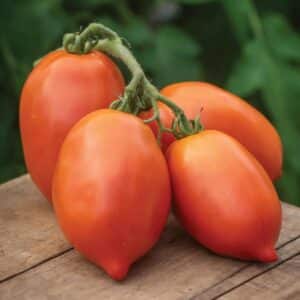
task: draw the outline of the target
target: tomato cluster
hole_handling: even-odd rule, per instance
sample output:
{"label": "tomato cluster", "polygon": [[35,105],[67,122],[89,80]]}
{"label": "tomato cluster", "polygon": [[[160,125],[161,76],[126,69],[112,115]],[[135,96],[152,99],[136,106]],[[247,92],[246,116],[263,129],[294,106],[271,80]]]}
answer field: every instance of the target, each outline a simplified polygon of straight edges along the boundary
{"label": "tomato cluster", "polygon": [[[90,260],[101,267],[114,279],[121,280],[126,276],[131,264],[148,252],[158,240],[170,214],[171,196],[175,214],[183,228],[201,244],[217,254],[247,260],[270,262],[277,259],[275,248],[281,225],[281,205],[272,182],[281,175],[282,163],[282,148],[280,138],[274,127],[260,112],[238,97],[211,84],[200,82],[181,82],[166,87],[159,93],[146,79],[128,50],[119,40],[114,32],[105,29],[105,39],[99,41],[87,40],[85,45],[79,38],[65,42],[65,50],[57,50],[44,57],[32,71],[23,88],[20,105],[20,126],[26,165],[33,180],[53,206],[59,223],[66,237],[75,248]],[[127,62],[134,76],[126,88],[121,72],[111,59],[99,50],[106,52]],[[93,30],[86,31],[76,37],[88,37],[101,27],[93,26]],[[80,41],[81,48],[70,45],[69,41]]]}

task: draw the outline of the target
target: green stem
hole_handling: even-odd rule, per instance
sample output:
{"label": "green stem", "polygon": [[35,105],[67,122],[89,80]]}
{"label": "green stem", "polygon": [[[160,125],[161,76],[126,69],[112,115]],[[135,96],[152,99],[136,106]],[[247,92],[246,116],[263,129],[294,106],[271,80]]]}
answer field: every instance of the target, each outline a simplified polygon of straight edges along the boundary
{"label": "green stem", "polygon": [[108,40],[100,41],[94,46],[93,50],[97,50],[102,51],[124,62],[132,74],[132,76],[139,76],[144,73],[140,65],[133,56],[128,48],[124,46],[121,40],[112,40],[114,41]]}
{"label": "green stem", "polygon": [[[142,110],[147,110],[152,108],[154,113],[150,119],[143,121],[146,123],[156,120],[159,127],[158,137],[160,140],[161,134],[165,131],[172,132],[176,138],[180,138],[185,136],[194,134],[201,130],[201,126],[199,118],[189,121],[185,115],[183,110],[170,100],[164,96],[160,94],[156,87],[147,79],[142,68],[129,49],[123,44],[122,40],[115,32],[101,24],[93,23],[80,33],[70,34],[65,35],[63,41],[63,45],[66,50],[71,53],[81,54],[85,54],[93,50],[101,51],[122,61],[127,67],[132,74],[132,78],[126,88],[122,97],[111,104],[111,108],[116,109],[135,114],[137,114]],[[157,101],[160,101],[169,107],[174,112],[174,120],[172,129],[166,128],[163,125],[160,118],[160,114]]]}

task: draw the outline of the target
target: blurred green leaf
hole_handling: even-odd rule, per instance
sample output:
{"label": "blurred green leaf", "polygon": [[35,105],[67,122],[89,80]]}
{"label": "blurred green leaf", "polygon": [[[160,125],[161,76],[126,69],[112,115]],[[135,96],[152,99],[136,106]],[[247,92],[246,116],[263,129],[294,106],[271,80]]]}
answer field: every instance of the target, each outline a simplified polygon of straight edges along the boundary
{"label": "blurred green leaf", "polygon": [[118,33],[121,37],[126,39],[131,44],[135,47],[140,47],[147,46],[147,44],[151,44],[152,40],[153,33],[149,25],[143,20],[137,17],[131,18],[129,22],[125,24],[118,23],[108,16],[104,16],[96,20],[111,28]]}
{"label": "blurred green leaf", "polygon": [[300,35],[293,30],[284,16],[277,14],[272,14],[262,19],[262,20],[266,35],[268,44],[274,53],[276,55],[282,59],[285,59],[300,62]]}
{"label": "blurred green leaf", "polygon": [[70,0],[66,0],[67,4],[77,8],[92,8],[97,7],[102,5],[111,4],[112,1],[110,0]]}
{"label": "blurred green leaf", "polygon": [[200,80],[202,72],[199,57],[201,50],[199,44],[191,37],[183,31],[177,28],[168,26],[164,26],[157,31],[154,37],[154,43],[153,48],[147,49],[148,54],[143,58],[147,57],[147,61],[145,60],[146,67],[155,75],[154,77],[155,81],[161,85],[165,85],[172,82],[192,80]]}
{"label": "blurred green leaf", "polygon": [[137,47],[140,47],[146,44],[149,44],[153,36],[153,34],[150,29],[149,25],[142,20],[138,18],[132,18],[128,25],[124,28],[123,33],[124,37],[131,43]]}
{"label": "blurred green leaf", "polygon": [[262,65],[258,63],[258,59],[257,55],[260,51],[260,45],[256,41],[252,41],[244,46],[241,57],[237,60],[234,66],[233,70],[230,75],[228,81],[226,85],[228,89],[237,94],[247,97],[249,96],[262,87],[264,78],[264,70]]}
{"label": "blurred green leaf", "polygon": [[219,0],[174,0],[178,3],[190,5],[202,4],[206,4],[207,3],[221,1]]}
{"label": "blurred green leaf", "polygon": [[249,36],[249,28],[248,19],[249,7],[249,3],[247,0],[239,1],[237,4],[236,0],[222,0],[222,2],[221,2],[226,13],[226,15],[230,22],[237,40],[242,44],[246,42],[248,40]]}
{"label": "blurred green leaf", "polygon": [[[284,40],[283,33],[287,36],[291,44],[289,48],[298,48],[297,36],[283,19],[276,16],[271,16],[265,19],[264,25],[260,24],[260,21],[253,6],[249,6],[247,13],[241,9],[239,18],[249,16],[248,26],[254,37],[242,43],[243,47],[240,58],[233,69],[233,72],[229,78],[228,86],[242,95],[248,95],[257,91],[261,92],[263,100],[277,126],[283,140],[285,152],[284,179],[279,184],[283,199],[300,205],[300,186],[294,184],[292,178],[299,178],[300,174],[300,161],[299,157],[300,141],[300,136],[298,116],[291,113],[291,106],[288,100],[300,94],[300,86],[295,84],[300,79],[298,74],[300,73],[299,67],[290,65],[286,58],[296,58],[293,51],[288,50],[284,47],[275,50],[276,41]],[[237,36],[239,35],[238,23],[233,23]],[[239,80],[238,76],[244,76],[242,77],[246,82],[249,78],[251,83],[243,84],[243,80]],[[290,184],[287,184],[287,178],[290,178]],[[299,109],[299,105],[293,107]]]}

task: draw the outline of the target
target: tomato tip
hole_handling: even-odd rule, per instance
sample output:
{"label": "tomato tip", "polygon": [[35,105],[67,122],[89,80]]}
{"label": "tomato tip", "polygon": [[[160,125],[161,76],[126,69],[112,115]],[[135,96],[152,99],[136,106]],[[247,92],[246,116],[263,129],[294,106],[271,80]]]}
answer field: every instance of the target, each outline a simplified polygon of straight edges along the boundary
{"label": "tomato tip", "polygon": [[265,248],[267,249],[263,249],[258,255],[258,259],[263,262],[267,263],[272,262],[274,262],[278,260],[278,256],[275,249],[273,248]]}

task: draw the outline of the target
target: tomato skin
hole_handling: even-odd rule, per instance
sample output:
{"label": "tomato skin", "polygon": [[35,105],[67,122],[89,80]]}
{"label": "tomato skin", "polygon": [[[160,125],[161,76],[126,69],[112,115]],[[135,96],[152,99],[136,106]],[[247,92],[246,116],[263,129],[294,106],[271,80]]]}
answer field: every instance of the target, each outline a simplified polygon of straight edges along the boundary
{"label": "tomato skin", "polygon": [[264,169],[257,161],[250,152],[234,139],[224,133],[213,130],[207,130],[198,134],[176,141],[171,145],[166,154],[172,183],[175,208],[178,218],[185,229],[199,242],[216,253],[241,259],[268,262],[276,260],[277,256],[274,247],[279,235],[281,224],[281,205],[271,181]]}
{"label": "tomato skin", "polygon": [[51,201],[51,183],[59,149],[66,135],[72,126],[85,115],[95,110],[106,107],[124,91],[124,81],[122,75],[117,67],[108,57],[101,53],[95,52],[84,55],[69,54],[63,50],[59,50],[46,55],[32,71],[24,85],[21,96],[20,109],[20,125],[23,148],[27,168],[33,180],[49,201]]}
{"label": "tomato skin", "polygon": [[143,124],[142,120],[132,115],[107,109],[94,112],[86,116],[74,126],[66,138],[61,149],[53,182],[53,202],[55,211],[62,230],[68,239],[75,248],[93,262],[104,269],[113,279],[120,280],[124,278],[131,264],[146,253],[158,239],[167,219],[170,207],[171,191],[167,163],[149,127]]}
{"label": "tomato skin", "polygon": [[[234,95],[218,87],[208,83],[202,82],[183,82],[172,84],[162,89],[161,93],[169,98],[185,111],[188,118],[193,120],[198,114],[205,129],[213,129],[221,131],[230,135],[236,139],[250,151],[264,167],[272,180],[280,178],[282,170],[282,145],[281,140],[277,132],[270,122],[257,110],[245,101]],[[167,127],[171,126],[173,118],[173,113],[163,104],[159,103],[163,124]],[[169,133],[164,133],[162,139],[162,146],[164,150],[176,139]],[[156,135],[157,132],[157,124],[153,122],[149,124]],[[153,113],[149,111],[142,114],[143,119],[149,118]]]}

